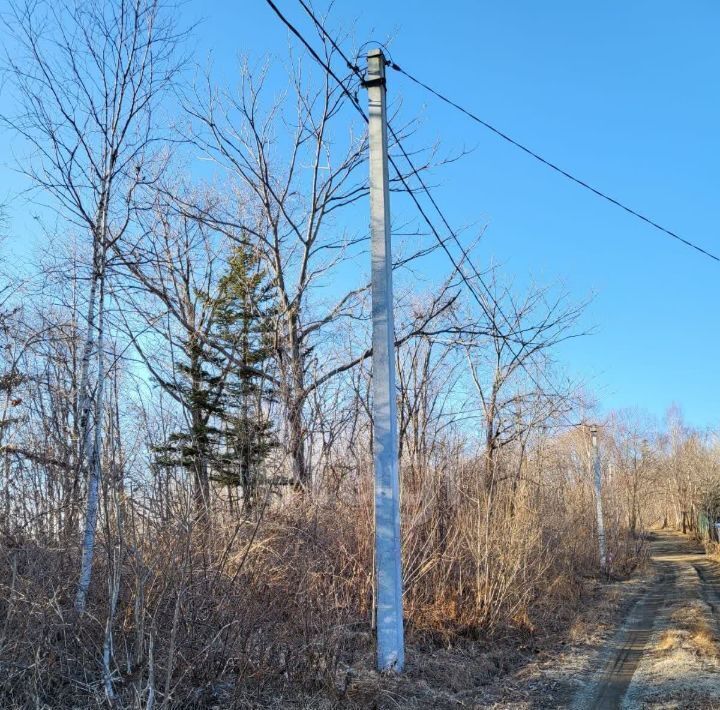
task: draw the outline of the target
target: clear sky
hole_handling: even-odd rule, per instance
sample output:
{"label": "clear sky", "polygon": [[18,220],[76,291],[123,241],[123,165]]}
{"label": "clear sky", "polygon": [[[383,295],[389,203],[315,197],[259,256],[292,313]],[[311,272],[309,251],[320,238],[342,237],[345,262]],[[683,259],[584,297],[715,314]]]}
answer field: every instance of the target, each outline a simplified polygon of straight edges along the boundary
{"label": "clear sky", "polygon": [[[680,3],[663,0],[603,3],[452,0],[433,2],[336,0],[328,28],[352,30],[357,42],[389,39],[394,61],[564,168],[709,250],[720,254],[720,174],[717,165],[720,154],[720,3],[709,0]],[[597,332],[564,347],[561,355],[571,371],[585,377],[606,408],[638,406],[658,415],[673,402],[680,404],[690,424],[720,425],[720,331],[718,324],[720,265],[701,256],[567,181],[434,99],[396,73],[389,74],[389,93],[402,97],[404,117],[420,115],[423,127],[417,141],[439,140],[446,151],[472,146],[472,155],[439,173],[438,199],[456,224],[476,223],[489,225],[479,258],[503,263],[505,273],[519,283],[562,281],[578,300],[596,294],[582,325]],[[189,18],[204,18],[197,30],[197,60],[212,50],[214,67],[231,78],[237,54],[286,56],[287,32],[263,0],[201,2],[190,0],[182,8]],[[306,31],[310,29],[296,0],[277,0],[282,10]],[[10,192],[12,177],[3,166],[0,189]],[[316,0],[316,9],[324,11],[326,3]],[[27,223],[14,215],[15,225]]]}

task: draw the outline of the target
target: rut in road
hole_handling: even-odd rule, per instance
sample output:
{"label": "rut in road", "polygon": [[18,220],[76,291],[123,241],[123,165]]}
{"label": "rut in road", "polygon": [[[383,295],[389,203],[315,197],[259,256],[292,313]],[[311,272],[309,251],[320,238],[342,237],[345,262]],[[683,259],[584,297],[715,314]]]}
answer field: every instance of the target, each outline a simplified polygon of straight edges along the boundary
{"label": "rut in road", "polygon": [[[717,691],[717,641],[720,636],[715,611],[720,608],[720,575],[717,565],[706,557],[701,547],[676,532],[654,532],[650,547],[652,578],[649,588],[634,604],[621,627],[606,647],[601,666],[584,689],[574,698],[573,706],[576,710],[648,707],[653,707],[653,697],[663,696],[662,703],[667,703],[671,695],[677,696],[677,705],[658,703],[658,707],[713,707],[700,702],[698,694],[703,692],[703,682],[708,682],[708,696]],[[683,688],[682,683],[689,678],[693,688]],[[698,704],[684,704],[691,694]],[[694,647],[700,640],[702,647]]]}

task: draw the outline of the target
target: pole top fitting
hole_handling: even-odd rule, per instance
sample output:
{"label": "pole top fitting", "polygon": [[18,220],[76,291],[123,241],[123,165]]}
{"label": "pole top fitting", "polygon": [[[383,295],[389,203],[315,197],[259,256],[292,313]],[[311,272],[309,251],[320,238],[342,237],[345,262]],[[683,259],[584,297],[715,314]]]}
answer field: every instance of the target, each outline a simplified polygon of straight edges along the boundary
{"label": "pole top fitting", "polygon": [[590,430],[591,434],[596,434],[598,429],[597,430],[597,425],[593,424],[591,425],[590,426]]}
{"label": "pole top fitting", "polygon": [[385,86],[385,67],[386,63],[383,51],[378,48],[373,48],[368,51],[367,56],[367,73],[365,79],[361,82],[366,89],[372,86]]}

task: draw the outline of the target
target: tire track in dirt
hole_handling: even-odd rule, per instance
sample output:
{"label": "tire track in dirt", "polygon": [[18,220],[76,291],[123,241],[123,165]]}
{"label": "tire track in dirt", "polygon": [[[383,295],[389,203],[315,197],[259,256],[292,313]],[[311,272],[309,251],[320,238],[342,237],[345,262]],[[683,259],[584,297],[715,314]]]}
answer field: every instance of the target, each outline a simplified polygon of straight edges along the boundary
{"label": "tire track in dirt", "polygon": [[582,698],[576,701],[576,707],[597,710],[611,708],[619,708],[648,642],[653,633],[655,620],[665,604],[675,585],[675,571],[669,566],[664,565],[659,570],[650,590],[638,601],[631,611],[625,623],[609,646],[610,658],[598,675],[589,697],[584,693]]}
{"label": "tire track in dirt", "polygon": [[[687,539],[673,533],[659,532],[654,534],[650,549],[652,566],[654,575],[648,590],[632,607],[623,624],[607,646],[601,658],[601,666],[589,683],[575,698],[572,707],[583,710],[590,709],[594,710],[618,708],[622,707],[626,694],[656,628],[656,624],[666,608],[681,599],[690,600],[698,595],[697,584],[699,579],[700,595],[712,612],[717,630],[720,630],[714,610],[720,609],[720,570],[716,564],[704,557],[701,548]],[[686,584],[690,571],[696,580],[694,591]]]}

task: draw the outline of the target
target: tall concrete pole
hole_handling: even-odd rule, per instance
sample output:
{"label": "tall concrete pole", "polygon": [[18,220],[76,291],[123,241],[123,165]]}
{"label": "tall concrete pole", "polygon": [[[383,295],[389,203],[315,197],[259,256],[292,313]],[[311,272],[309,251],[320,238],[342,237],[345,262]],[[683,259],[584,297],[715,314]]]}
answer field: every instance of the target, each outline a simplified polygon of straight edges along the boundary
{"label": "tall concrete pole", "polygon": [[372,359],[374,464],[375,472],[375,527],[377,664],[379,670],[401,671],[404,663],[404,638],[403,623],[397,421],[395,385],[395,363],[391,239],[390,223],[385,68],[385,57],[379,49],[368,51],[367,60],[368,66],[365,84],[368,90],[369,108],[369,158],[370,180],[372,308],[373,326],[373,354]]}
{"label": "tall concrete pole", "polygon": [[601,464],[598,445],[597,428],[594,424],[591,428],[595,493],[599,552],[601,572],[606,572],[606,543],[602,504],[601,491],[602,480],[601,475]]}

